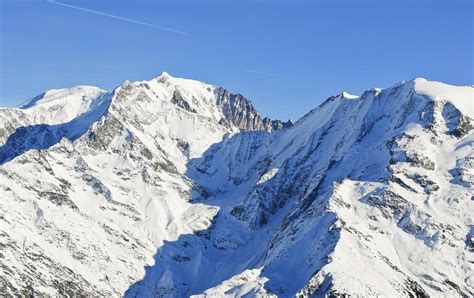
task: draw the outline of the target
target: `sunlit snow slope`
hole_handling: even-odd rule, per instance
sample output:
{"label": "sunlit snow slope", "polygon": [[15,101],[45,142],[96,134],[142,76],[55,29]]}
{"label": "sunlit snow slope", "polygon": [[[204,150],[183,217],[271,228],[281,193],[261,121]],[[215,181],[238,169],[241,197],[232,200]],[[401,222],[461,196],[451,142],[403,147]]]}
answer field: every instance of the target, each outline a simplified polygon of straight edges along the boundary
{"label": "sunlit snow slope", "polygon": [[458,87],[419,79],[403,82],[383,90],[371,89],[358,97],[344,93],[330,98],[294,124],[261,117],[245,97],[206,83],[173,77],[165,73],[150,81],[126,82],[111,92],[88,86],[48,91],[17,108],[0,108],[0,292],[7,295],[71,295],[144,297],[151,296],[311,296],[346,294],[365,296],[474,296],[474,92],[472,87]]}

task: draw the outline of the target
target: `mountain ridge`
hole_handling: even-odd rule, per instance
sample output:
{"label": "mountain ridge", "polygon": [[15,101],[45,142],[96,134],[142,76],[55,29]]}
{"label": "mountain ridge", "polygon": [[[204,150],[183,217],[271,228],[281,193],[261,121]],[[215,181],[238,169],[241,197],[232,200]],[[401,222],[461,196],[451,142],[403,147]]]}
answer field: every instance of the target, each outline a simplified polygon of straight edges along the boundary
{"label": "mountain ridge", "polygon": [[[38,115],[30,115],[27,109],[5,109],[0,124],[0,156],[7,156],[0,163],[0,205],[2,226],[0,238],[5,262],[0,281],[11,295],[31,292],[48,295],[177,296],[203,295],[310,296],[338,294],[415,296],[442,295],[469,296],[474,294],[472,258],[474,227],[471,216],[473,212],[473,87],[457,87],[420,79],[402,82],[385,89],[369,89],[358,97],[343,93],[330,98],[290,126],[264,124],[249,101],[237,95],[233,104],[228,94],[224,108],[217,103],[218,88],[201,82],[173,78],[166,73],[150,81],[126,82],[111,92],[100,93],[100,97],[67,94],[79,104],[70,110],[50,101],[36,107]],[[90,119],[67,125],[77,113],[91,115]],[[16,156],[7,155],[18,149]],[[223,124],[221,118],[231,119]]]}

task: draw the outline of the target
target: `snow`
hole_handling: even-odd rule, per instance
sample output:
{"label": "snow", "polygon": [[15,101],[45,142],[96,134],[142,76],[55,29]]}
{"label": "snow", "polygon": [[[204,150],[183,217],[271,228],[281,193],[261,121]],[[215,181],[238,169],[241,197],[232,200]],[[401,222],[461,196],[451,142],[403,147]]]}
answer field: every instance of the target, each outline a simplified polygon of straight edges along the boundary
{"label": "snow", "polygon": [[348,99],[355,99],[359,98],[359,96],[350,94],[350,93],[344,91],[343,93],[342,91],[342,97]]}
{"label": "snow", "polygon": [[[432,296],[473,296],[473,250],[473,131],[463,121],[472,121],[472,87],[457,87],[419,79],[400,83],[384,90],[370,89],[359,97],[344,93],[330,98],[287,129],[270,133],[263,131],[234,131],[218,122],[224,115],[216,104],[215,86],[164,74],[150,81],[126,82],[111,92],[87,86],[49,91],[18,109],[0,109],[0,153],[7,153],[5,143],[18,150],[18,140],[26,144],[37,138],[34,145],[3,161],[0,167],[0,240],[3,256],[0,280],[7,285],[7,294],[18,294],[29,284],[37,294],[56,296],[78,293],[91,296],[232,296],[312,296],[348,293],[361,296],[401,296],[425,294]],[[22,140],[21,128],[43,124],[50,134],[33,134]],[[177,89],[195,112],[180,107],[170,100]],[[462,127],[456,135],[451,130]]]}
{"label": "snow", "polygon": [[196,110],[199,115],[212,118],[218,121],[223,117],[222,113],[216,105],[214,92],[216,88],[215,86],[198,81],[187,79],[171,77],[170,75],[164,72],[161,75],[149,81],[140,82],[136,82],[135,85],[146,83],[151,88],[144,91],[152,97],[162,100],[171,100],[173,93],[177,90],[181,92],[183,96],[187,99],[190,106]]}
{"label": "snow", "polygon": [[278,172],[278,168],[273,168],[268,171],[268,172],[263,175],[257,183],[257,184],[261,184],[266,182],[273,178]]}
{"label": "snow", "polygon": [[[3,109],[3,113],[13,113],[18,114],[20,118],[27,118],[28,124],[46,124],[50,125],[63,124],[73,120],[82,115],[91,114],[98,110],[98,107],[110,101],[111,94],[96,87],[90,86],[77,86],[72,88],[62,89],[52,89],[30,100],[18,108],[7,108]],[[4,121],[8,119],[1,119]]]}
{"label": "snow", "polygon": [[261,272],[261,268],[255,268],[257,269],[246,270],[240,274],[237,275],[228,280],[224,281],[217,286],[207,290],[202,294],[198,295],[194,295],[190,296],[195,298],[202,297],[242,297],[247,295],[250,296],[260,296],[271,297],[277,295],[272,295],[268,293],[264,290],[264,283],[269,280],[264,277],[260,277]]}
{"label": "snow", "polygon": [[436,101],[443,100],[451,102],[453,104],[465,114],[471,118],[474,118],[474,88],[471,86],[456,86],[448,85],[440,82],[430,81],[422,78],[418,78],[414,80],[415,86],[415,92],[426,95]]}

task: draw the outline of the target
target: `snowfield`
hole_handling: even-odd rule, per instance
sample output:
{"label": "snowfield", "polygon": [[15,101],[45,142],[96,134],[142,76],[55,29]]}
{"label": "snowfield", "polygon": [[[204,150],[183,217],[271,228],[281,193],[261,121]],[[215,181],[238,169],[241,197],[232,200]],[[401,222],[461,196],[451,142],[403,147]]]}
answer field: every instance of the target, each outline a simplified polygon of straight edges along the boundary
{"label": "snowfield", "polygon": [[111,92],[88,86],[47,91],[16,108],[0,108],[0,295],[167,297],[239,297],[244,296],[275,297],[341,295],[397,297],[401,296],[472,297],[474,292],[474,89],[418,79],[402,82],[385,89],[369,89],[360,96],[343,93],[330,98],[295,123],[262,118],[247,98],[216,86],[163,74],[149,81],[125,82]]}

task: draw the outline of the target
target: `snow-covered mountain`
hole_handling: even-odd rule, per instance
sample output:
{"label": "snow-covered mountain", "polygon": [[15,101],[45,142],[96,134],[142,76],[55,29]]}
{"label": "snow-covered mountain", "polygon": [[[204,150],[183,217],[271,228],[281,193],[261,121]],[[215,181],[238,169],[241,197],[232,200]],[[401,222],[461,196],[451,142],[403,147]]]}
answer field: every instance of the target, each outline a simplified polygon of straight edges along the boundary
{"label": "snow-covered mountain", "polygon": [[0,108],[0,289],[7,295],[31,294],[141,297],[145,296],[312,296],[346,294],[365,296],[474,296],[474,90],[472,86],[458,87],[419,79],[403,82],[386,89],[370,89],[359,97],[344,93],[330,98],[293,124],[261,117],[248,99],[219,87],[192,80],[176,78],[164,73],[151,81],[126,82],[111,92],[88,86],[48,91],[17,108]]}

